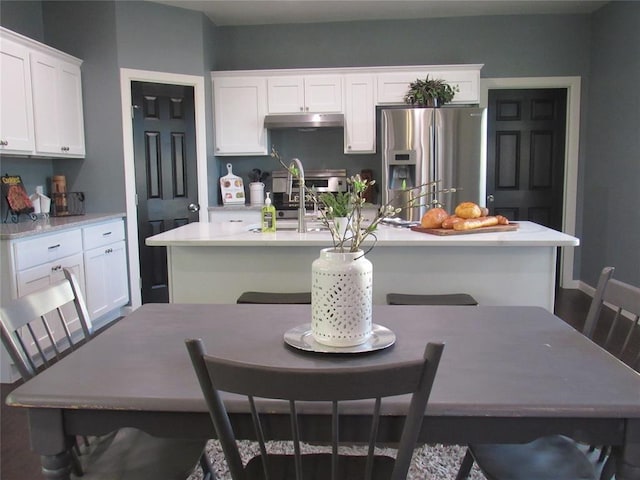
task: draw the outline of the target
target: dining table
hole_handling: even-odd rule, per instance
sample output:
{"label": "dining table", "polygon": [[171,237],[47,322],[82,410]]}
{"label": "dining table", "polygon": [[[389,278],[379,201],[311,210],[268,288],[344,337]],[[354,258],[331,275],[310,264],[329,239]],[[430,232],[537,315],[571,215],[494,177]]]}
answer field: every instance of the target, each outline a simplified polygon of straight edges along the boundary
{"label": "dining table", "polygon": [[[385,332],[359,348],[323,349],[309,339],[311,305],[145,304],[9,394],[6,401],[9,406],[27,409],[32,449],[41,456],[44,479],[69,480],[69,457],[66,453],[73,435],[99,435],[124,427],[135,427],[157,436],[191,438],[216,438],[208,411],[184,343],[187,338],[201,338],[209,354],[240,362],[295,369],[364,367],[421,358],[427,341],[446,344],[418,439],[421,444],[518,443],[553,434],[564,434],[586,444],[614,446],[617,480],[640,480],[640,375],[544,308],[532,306],[373,306],[372,317],[376,332]],[[409,396],[398,396],[384,411],[380,431],[388,442],[398,441],[395,423],[403,421],[398,411],[408,404]],[[224,398],[241,438],[252,439],[249,405],[232,395]],[[330,406],[325,414],[322,410],[302,411],[302,429],[319,442],[326,440]],[[363,425],[366,415],[355,407],[340,417],[345,440],[357,442],[369,432]],[[265,435],[274,439],[290,439],[287,417],[280,412],[277,400],[263,413],[272,417]]]}

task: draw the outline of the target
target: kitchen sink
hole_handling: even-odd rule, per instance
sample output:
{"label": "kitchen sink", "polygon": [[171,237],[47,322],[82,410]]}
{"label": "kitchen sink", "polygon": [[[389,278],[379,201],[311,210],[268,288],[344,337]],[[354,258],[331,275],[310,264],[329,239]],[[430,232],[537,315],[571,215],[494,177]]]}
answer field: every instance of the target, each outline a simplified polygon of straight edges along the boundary
{"label": "kitchen sink", "polygon": [[[298,228],[298,222],[282,221],[276,223],[276,232],[280,231],[283,232],[297,232]],[[307,222],[306,232],[310,233],[315,232],[328,232],[329,228],[323,224],[319,222]],[[261,227],[257,227],[255,228],[251,228],[250,231],[256,233],[261,233]]]}

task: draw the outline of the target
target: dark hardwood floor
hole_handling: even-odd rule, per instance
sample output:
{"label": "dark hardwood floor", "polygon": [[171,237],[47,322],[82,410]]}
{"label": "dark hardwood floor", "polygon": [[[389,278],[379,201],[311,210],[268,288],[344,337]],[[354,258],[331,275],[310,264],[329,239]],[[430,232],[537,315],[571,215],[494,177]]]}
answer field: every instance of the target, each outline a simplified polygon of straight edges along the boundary
{"label": "dark hardwood floor", "polygon": [[[1,395],[2,403],[0,409],[0,480],[38,480],[43,478],[40,472],[40,461],[38,456],[30,451],[26,412],[19,408],[11,408],[5,405],[5,398],[18,384],[1,384]],[[590,296],[578,290],[568,290],[560,289],[556,296],[555,314],[578,330],[582,328],[590,303]]]}

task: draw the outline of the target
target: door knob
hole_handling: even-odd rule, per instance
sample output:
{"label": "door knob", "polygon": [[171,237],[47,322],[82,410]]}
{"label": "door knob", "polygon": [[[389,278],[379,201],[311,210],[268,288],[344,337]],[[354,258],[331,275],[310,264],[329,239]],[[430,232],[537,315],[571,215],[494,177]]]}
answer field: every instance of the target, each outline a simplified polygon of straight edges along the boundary
{"label": "door knob", "polygon": [[195,203],[191,203],[190,205],[189,203],[188,209],[189,211],[194,213],[199,211],[200,209],[200,205]]}
{"label": "door knob", "polygon": [[487,202],[490,203],[494,202],[494,196],[491,194],[487,196]]}

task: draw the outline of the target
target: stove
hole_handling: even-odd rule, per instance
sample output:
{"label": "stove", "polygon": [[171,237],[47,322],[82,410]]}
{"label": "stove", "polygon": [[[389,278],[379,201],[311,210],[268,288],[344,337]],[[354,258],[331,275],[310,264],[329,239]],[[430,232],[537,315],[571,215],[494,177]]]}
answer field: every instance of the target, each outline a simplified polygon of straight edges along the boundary
{"label": "stove", "polygon": [[[277,211],[277,218],[297,218],[297,213],[300,190],[300,186],[298,180],[294,178],[291,181],[291,185],[289,185],[289,177],[286,170],[272,171],[272,192],[273,204]],[[346,169],[325,169],[321,170],[305,170],[305,183],[308,188],[314,187],[318,193],[326,193],[324,192],[337,193],[347,191],[347,173]],[[313,209],[313,204],[310,202],[306,202],[306,209]]]}

